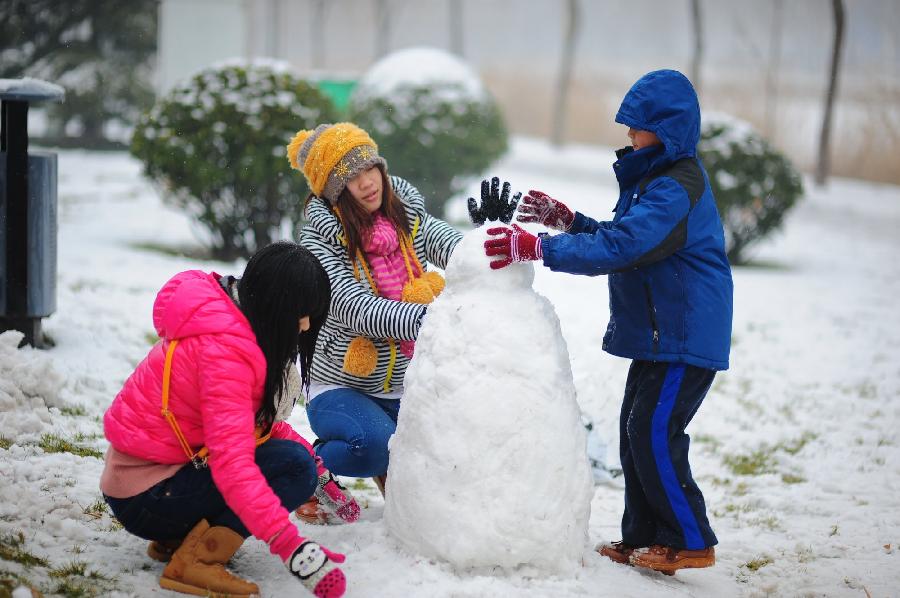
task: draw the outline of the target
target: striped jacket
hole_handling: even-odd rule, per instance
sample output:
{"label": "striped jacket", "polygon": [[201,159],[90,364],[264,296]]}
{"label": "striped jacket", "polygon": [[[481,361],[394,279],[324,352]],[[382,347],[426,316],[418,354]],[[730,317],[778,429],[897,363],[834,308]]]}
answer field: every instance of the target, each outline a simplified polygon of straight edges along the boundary
{"label": "striped jacket", "polygon": [[[307,204],[306,213],[308,223],[300,233],[300,244],[309,249],[319,260],[328,274],[332,289],[332,298],[328,317],[319,334],[313,361],[311,377],[316,383],[346,386],[368,393],[383,393],[400,390],[409,359],[398,350],[392,351],[387,339],[415,340],[426,308],[422,305],[397,301],[377,296],[365,277],[359,280],[355,277],[344,240],[343,228],[323,198],[315,197]],[[444,269],[462,235],[447,223],[426,213],[423,198],[415,187],[400,177],[390,176],[394,194],[405,206],[413,234],[413,246],[422,265],[427,262]],[[343,372],[343,359],[350,342],[357,336],[365,336],[372,340],[378,352],[377,366],[371,375],[363,378]]]}

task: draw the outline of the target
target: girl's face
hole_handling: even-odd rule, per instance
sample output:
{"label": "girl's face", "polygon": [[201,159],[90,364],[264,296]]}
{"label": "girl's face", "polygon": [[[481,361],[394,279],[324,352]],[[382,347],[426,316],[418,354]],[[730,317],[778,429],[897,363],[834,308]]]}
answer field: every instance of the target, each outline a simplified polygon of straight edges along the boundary
{"label": "girl's face", "polygon": [[381,172],[378,167],[374,166],[357,175],[347,183],[347,187],[356,202],[360,205],[370,214],[376,211],[381,207],[382,203],[383,182]]}
{"label": "girl's face", "polygon": [[631,140],[633,149],[636,151],[646,147],[660,144],[661,142],[655,133],[648,131],[629,128],[628,132],[628,136]]}
{"label": "girl's face", "polygon": [[310,316],[305,316],[298,319],[298,330],[300,333],[308,331],[310,327]]}

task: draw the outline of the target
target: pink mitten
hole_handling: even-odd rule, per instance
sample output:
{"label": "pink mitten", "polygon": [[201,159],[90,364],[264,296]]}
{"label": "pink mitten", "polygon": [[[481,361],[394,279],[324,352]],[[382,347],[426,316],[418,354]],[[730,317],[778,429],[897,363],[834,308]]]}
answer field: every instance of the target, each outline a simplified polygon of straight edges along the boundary
{"label": "pink mitten", "polygon": [[343,521],[347,523],[356,522],[360,516],[360,509],[357,503],[347,489],[342,486],[329,470],[324,467],[321,458],[317,456],[316,459],[318,467],[318,480],[315,495],[321,507],[327,511],[335,514]]}

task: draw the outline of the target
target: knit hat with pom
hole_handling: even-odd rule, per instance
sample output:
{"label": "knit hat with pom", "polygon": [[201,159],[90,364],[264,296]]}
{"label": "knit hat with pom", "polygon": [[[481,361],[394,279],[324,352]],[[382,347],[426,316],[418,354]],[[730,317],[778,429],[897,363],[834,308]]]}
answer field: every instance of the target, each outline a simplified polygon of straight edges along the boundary
{"label": "knit hat with pom", "polygon": [[302,172],[307,180],[310,190],[317,196],[324,197],[332,203],[336,203],[338,197],[352,178],[373,166],[379,165],[385,170],[387,166],[386,162],[378,153],[377,145],[365,131],[352,123],[321,124],[313,130],[300,130],[287,146],[287,156],[292,167]]}

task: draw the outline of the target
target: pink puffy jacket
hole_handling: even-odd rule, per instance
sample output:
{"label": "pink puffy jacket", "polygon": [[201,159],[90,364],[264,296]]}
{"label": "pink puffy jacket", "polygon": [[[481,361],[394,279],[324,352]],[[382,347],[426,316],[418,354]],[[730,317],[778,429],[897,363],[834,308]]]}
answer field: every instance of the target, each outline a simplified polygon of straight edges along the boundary
{"label": "pink puffy jacket", "polygon": [[[123,453],[158,463],[186,463],[188,459],[168,422],[161,414],[161,393],[163,369],[168,340],[180,339],[173,358],[170,383],[169,406],[189,444],[196,450],[205,444],[209,450],[208,464],[213,480],[228,505],[256,538],[268,543],[279,531],[300,538],[296,528],[289,520],[287,511],[269,486],[255,462],[255,414],[261,404],[267,364],[248,321],[220,286],[218,275],[194,270],[180,273],[167,282],[157,295],[153,310],[154,325],[163,341],[156,344],[127,380],[104,417],[104,433],[112,446]],[[273,426],[272,437],[290,439],[301,443],[312,453],[311,446],[284,421]]]}

